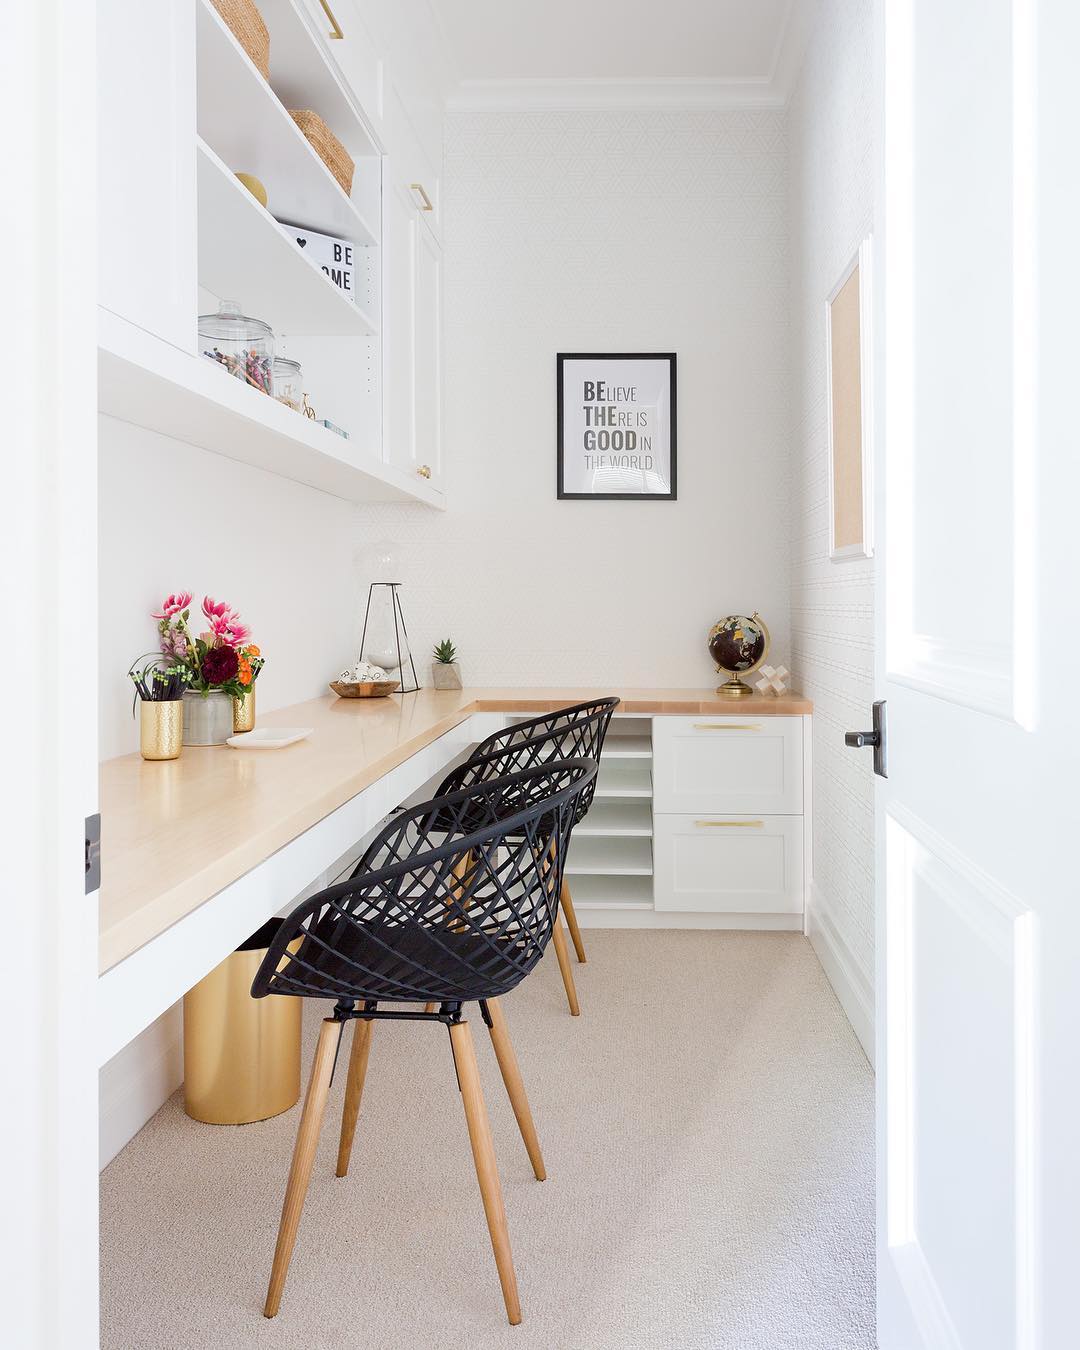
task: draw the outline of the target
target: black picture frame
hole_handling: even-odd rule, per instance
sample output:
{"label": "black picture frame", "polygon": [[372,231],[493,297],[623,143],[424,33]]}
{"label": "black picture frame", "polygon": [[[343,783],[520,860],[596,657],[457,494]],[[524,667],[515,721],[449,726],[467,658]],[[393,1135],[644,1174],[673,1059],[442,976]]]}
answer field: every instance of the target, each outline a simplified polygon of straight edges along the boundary
{"label": "black picture frame", "polygon": [[[677,353],[670,352],[627,353],[566,352],[556,355],[557,396],[557,500],[588,500],[677,501]],[[564,362],[585,360],[622,362],[641,361],[668,361],[670,417],[669,491],[664,493],[574,492],[566,491],[564,483]]]}

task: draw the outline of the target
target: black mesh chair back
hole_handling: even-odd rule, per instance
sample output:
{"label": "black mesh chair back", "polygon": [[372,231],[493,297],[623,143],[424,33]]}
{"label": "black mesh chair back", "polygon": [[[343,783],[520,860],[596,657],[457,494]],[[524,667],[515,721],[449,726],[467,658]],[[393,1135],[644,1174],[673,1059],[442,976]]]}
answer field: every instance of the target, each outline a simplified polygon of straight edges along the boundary
{"label": "black mesh chair back", "polygon": [[[578,815],[580,796],[593,785],[597,769],[592,759],[553,760],[511,775],[488,779],[397,813],[378,835],[354,876],[304,901],[283,922],[252,985],[253,997],[275,994],[332,998],[349,1003],[391,1001],[449,1004],[497,998],[516,986],[539,960],[550,937],[558,903],[566,844]],[[298,938],[302,940],[295,953],[287,950]]]}
{"label": "black mesh chair back", "polygon": [[[620,701],[618,697],[608,697],[567,707],[514,724],[487,737],[478,744],[466,764],[452,771],[442,786],[448,790],[451,780],[461,786],[480,781],[481,769],[493,775],[516,771],[555,759],[591,758],[599,765],[606,735],[614,712]],[[582,819],[592,804],[595,788],[595,777],[578,799],[578,820]],[[474,760],[477,765],[472,773],[462,773]]]}

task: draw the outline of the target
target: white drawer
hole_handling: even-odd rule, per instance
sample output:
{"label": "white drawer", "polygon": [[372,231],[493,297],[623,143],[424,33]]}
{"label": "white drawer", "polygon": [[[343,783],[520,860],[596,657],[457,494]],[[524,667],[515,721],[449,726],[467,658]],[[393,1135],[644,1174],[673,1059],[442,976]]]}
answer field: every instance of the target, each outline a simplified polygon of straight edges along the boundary
{"label": "white drawer", "polygon": [[656,717],[653,724],[653,783],[654,809],[658,812],[748,812],[765,815],[802,814],[803,807],[802,756],[802,719],[798,717],[734,715],[705,717]]}
{"label": "white drawer", "polygon": [[747,815],[666,814],[654,816],[654,905],[657,910],[700,911],[723,913],[801,913],[803,909],[803,822],[800,816],[755,817]]}

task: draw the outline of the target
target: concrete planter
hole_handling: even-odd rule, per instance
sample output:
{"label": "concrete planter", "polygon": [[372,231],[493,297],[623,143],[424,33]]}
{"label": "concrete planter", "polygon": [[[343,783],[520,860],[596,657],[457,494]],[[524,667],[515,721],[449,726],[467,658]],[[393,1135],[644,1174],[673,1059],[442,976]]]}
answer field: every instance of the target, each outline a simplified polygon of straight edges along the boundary
{"label": "concrete planter", "polygon": [[437,690],[453,690],[462,688],[462,679],[460,667],[456,662],[446,663],[437,661],[432,663],[432,677],[433,687]]}

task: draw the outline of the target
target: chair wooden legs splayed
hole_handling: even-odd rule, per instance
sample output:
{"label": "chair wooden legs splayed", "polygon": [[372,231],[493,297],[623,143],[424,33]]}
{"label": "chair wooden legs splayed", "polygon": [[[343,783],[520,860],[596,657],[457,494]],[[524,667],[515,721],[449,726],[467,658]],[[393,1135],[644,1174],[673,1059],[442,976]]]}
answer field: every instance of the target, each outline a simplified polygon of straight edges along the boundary
{"label": "chair wooden legs splayed", "polygon": [[587,959],[568,883],[564,877],[562,881],[560,903],[561,908],[566,920],[575,950],[578,962],[584,964]]}
{"label": "chair wooden legs splayed", "polygon": [[468,1023],[463,1021],[450,1026],[450,1036],[479,1185],[508,1318],[511,1325],[519,1324],[522,1318],[501,1188],[487,1113],[482,1094],[471,1033]]}
{"label": "chair wooden legs splayed", "polygon": [[[480,1190],[508,1318],[515,1325],[522,1320],[504,1205],[488,1117],[482,1094],[470,1024],[464,1020],[449,1024],[450,1041]],[[345,1023],[327,1018],[322,1024],[292,1160],[264,1312],[269,1319],[278,1313],[319,1139],[338,1043]],[[544,1181],[546,1173],[538,1138],[504,1015],[497,999],[480,1004],[506,1089],[536,1178]],[[354,1029],[345,1093],[336,1170],[337,1177],[347,1176],[370,1054],[373,1021],[358,1017]]]}
{"label": "chair wooden legs splayed", "polygon": [[565,928],[560,905],[556,913],[552,933],[552,943],[555,949],[571,1016],[580,1016],[580,1010],[568,947]]}
{"label": "chair wooden legs splayed", "polygon": [[266,1317],[273,1318],[278,1312],[302,1210],[309,1183],[322,1124],[338,1043],[343,1030],[343,1023],[330,1018],[323,1020],[293,1153],[264,1311]]}

